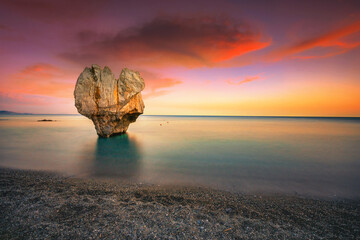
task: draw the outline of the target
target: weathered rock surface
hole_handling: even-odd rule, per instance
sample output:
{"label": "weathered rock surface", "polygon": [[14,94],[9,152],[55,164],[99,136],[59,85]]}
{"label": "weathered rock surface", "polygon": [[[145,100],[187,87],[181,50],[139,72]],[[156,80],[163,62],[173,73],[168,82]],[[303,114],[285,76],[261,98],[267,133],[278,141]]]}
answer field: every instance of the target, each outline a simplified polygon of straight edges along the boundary
{"label": "weathered rock surface", "polygon": [[115,134],[125,133],[130,123],[135,122],[138,116],[144,112],[144,104],[142,99],[141,92],[145,86],[144,81],[138,72],[124,68],[121,73],[119,78],[116,79],[110,69],[106,66],[102,69],[97,65],[92,65],[91,68],[86,67],[77,80],[74,93],[75,101],[75,105],[79,113],[87,117],[93,121],[98,135],[104,137],[108,137]]}

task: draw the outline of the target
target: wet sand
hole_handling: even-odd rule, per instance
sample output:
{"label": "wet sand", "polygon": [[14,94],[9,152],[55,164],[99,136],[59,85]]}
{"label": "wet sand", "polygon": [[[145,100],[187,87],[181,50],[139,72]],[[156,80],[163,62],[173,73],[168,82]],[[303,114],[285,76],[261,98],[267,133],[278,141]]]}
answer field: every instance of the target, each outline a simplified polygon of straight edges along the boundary
{"label": "wet sand", "polygon": [[204,188],[143,185],[111,181],[69,178],[51,173],[43,172],[0,169],[0,239],[360,239],[360,200],[327,200],[296,196],[274,195],[244,195]]}

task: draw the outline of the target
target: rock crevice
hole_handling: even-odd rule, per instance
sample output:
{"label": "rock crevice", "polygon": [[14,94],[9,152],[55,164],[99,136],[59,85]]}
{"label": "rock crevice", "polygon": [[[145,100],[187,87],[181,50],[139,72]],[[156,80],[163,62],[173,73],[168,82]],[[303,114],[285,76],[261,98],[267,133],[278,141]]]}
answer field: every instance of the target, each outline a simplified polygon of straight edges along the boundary
{"label": "rock crevice", "polygon": [[142,99],[141,92],[144,88],[145,84],[143,79],[138,72],[124,68],[117,80],[110,69],[106,65],[103,69],[97,65],[92,65],[90,68],[86,67],[77,80],[74,93],[75,101],[75,105],[79,113],[87,117],[93,121],[98,135],[102,137],[108,137],[112,135],[126,133],[130,123],[135,122],[138,116],[143,113],[145,107]]}

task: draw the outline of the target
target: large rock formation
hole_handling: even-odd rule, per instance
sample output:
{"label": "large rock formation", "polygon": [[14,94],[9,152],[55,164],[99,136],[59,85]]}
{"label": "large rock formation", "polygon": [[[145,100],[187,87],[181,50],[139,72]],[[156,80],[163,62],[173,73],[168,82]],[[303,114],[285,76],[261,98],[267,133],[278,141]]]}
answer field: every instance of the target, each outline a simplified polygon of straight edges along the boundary
{"label": "large rock formation", "polygon": [[108,137],[115,134],[125,133],[130,123],[135,122],[138,116],[143,113],[144,105],[142,98],[141,93],[145,86],[144,81],[138,72],[124,68],[121,73],[119,78],[116,79],[110,69],[105,66],[103,70],[97,65],[92,65],[91,68],[86,67],[77,80],[74,93],[75,101],[75,105],[79,113],[87,117],[93,121],[98,135],[104,137]]}

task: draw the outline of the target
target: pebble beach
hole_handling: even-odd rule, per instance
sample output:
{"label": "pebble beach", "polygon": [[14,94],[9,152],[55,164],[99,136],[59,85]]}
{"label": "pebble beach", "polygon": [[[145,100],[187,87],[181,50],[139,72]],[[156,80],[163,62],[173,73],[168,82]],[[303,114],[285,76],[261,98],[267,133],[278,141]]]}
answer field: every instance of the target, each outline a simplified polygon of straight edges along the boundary
{"label": "pebble beach", "polygon": [[95,179],[80,179],[47,172],[6,169],[0,169],[0,209],[1,213],[0,228],[0,239],[360,239],[360,201],[340,199],[333,200],[312,198],[299,196],[271,195],[253,195],[239,194],[203,188],[180,186],[165,186],[136,184]]}

